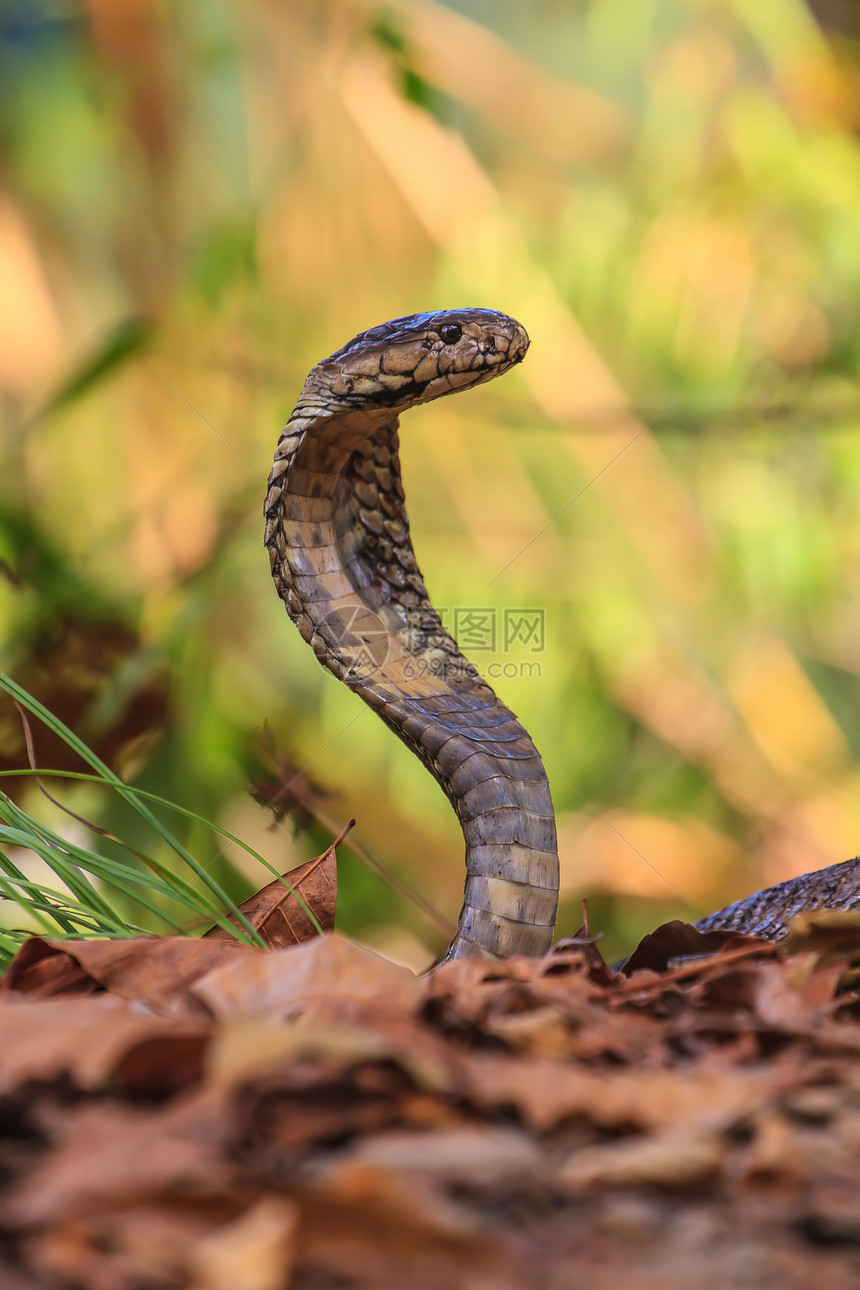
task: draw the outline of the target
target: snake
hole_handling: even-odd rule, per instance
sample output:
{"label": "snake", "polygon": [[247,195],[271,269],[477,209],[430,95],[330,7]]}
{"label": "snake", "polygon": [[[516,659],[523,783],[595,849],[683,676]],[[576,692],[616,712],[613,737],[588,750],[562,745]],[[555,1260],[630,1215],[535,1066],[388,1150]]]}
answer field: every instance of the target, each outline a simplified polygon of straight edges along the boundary
{"label": "snake", "polygon": [[313,367],[279,439],[264,506],[265,536],[274,583],[288,613],[321,664],[364,701],[428,768],[452,804],[464,834],[466,875],[463,906],[445,959],[544,954],[550,947],[557,913],[559,870],[555,817],[546,771],[530,735],[457,646],[432,603],[413,549],[399,457],[399,417],[417,405],[478,386],[503,374],[524,359],[530,340],[520,322],[487,308],[464,308],[399,317],[363,332]]}

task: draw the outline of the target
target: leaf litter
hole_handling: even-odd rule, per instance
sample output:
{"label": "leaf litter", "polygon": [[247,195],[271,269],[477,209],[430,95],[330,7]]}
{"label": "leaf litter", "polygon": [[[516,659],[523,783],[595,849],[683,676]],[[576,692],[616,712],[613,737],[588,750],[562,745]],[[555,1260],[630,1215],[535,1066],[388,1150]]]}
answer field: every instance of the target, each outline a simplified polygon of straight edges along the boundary
{"label": "leaf litter", "polygon": [[[262,937],[267,948],[274,949],[302,943],[314,935],[334,928],[337,888],[336,849],[355,825],[355,820],[351,819],[325,853],[272,881],[237,907]],[[233,938],[226,928],[216,925],[204,933],[204,938],[231,942]],[[238,926],[236,917],[228,914],[228,921]]]}
{"label": "leaf litter", "polygon": [[586,931],[539,959],[450,961],[422,977],[333,932],[317,935],[296,891],[326,928],[333,915],[333,849],[245,903],[244,912],[273,947],[264,952],[226,936],[63,942],[31,937],[0,984],[0,1285],[15,1290],[443,1290],[614,1290],[626,1276],[647,1290],[860,1286],[860,915],[816,913],[797,919],[783,945],[671,923],[645,938],[621,971],[609,968]]}

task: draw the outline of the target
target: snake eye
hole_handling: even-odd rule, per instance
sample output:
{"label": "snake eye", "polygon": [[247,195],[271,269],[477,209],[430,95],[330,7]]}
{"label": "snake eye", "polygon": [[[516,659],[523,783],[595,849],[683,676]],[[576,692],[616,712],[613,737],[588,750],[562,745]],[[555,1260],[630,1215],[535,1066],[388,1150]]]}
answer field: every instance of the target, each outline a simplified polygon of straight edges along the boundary
{"label": "snake eye", "polygon": [[454,344],[462,337],[462,327],[458,324],[452,324],[442,325],[439,330],[439,335],[444,344]]}

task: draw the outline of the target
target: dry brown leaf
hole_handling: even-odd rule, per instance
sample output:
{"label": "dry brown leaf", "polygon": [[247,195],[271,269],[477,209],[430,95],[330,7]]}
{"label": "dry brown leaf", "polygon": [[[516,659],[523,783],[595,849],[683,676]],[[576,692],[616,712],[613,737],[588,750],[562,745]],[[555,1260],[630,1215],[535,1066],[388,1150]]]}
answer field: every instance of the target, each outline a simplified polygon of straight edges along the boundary
{"label": "dry brown leaf", "polygon": [[353,1286],[367,1290],[477,1290],[525,1290],[519,1257],[503,1236],[459,1206],[452,1205],[436,1191],[416,1184],[405,1186],[402,1175],[385,1166],[345,1160],[323,1171],[323,1178],[303,1198],[300,1231],[302,1262],[317,1271],[318,1285]]}
{"label": "dry brown leaf", "polygon": [[607,988],[591,980],[588,961],[582,951],[557,960],[553,955],[538,959],[516,958],[494,963],[475,958],[460,959],[440,964],[426,980],[426,988],[434,1009],[455,1024],[470,1023],[492,1033],[500,1021],[503,1030],[512,1017],[532,1013],[536,1008],[560,1005],[569,1011],[573,1004],[586,1010],[590,1002],[606,998]]}
{"label": "dry brown leaf", "polygon": [[720,951],[748,945],[754,950],[759,946],[764,953],[773,952],[773,946],[767,941],[726,931],[701,932],[693,925],[677,919],[660,926],[643,938],[621,969],[626,976],[647,969],[658,972],[664,972],[677,960],[703,958],[717,955]]}
{"label": "dry brown leaf", "polygon": [[605,1146],[586,1148],[576,1153],[560,1170],[562,1181],[575,1191],[588,1190],[598,1187],[651,1186],[675,1190],[681,1190],[700,1185],[716,1177],[723,1166],[724,1151],[718,1137],[704,1132],[692,1135],[687,1132],[670,1131],[662,1134],[623,1140]]}
{"label": "dry brown leaf", "polygon": [[650,1069],[639,1067],[592,1070],[577,1065],[542,1059],[505,1058],[475,1055],[469,1063],[470,1096],[478,1105],[517,1108],[526,1123],[541,1133],[567,1118],[577,1116],[602,1128],[664,1128],[705,1125],[711,1128],[728,1128],[781,1093],[796,1076],[793,1069],[776,1068],[763,1071]]}
{"label": "dry brown leaf", "polygon": [[3,979],[4,993],[19,992],[39,998],[72,993],[91,993],[98,988],[162,1011],[178,1014],[202,1012],[200,1006],[187,991],[191,984],[217,966],[242,956],[257,956],[260,952],[227,938],[224,942],[205,943],[201,940],[181,937],[153,937],[118,940],[46,941],[34,936],[19,950]]}
{"label": "dry brown leaf", "polygon": [[448,1188],[468,1187],[490,1192],[503,1190],[511,1184],[535,1183],[547,1173],[544,1157],[532,1139],[521,1131],[506,1127],[488,1126],[460,1126],[454,1129],[414,1132],[401,1131],[367,1136],[357,1142],[349,1155],[350,1161],[388,1170],[403,1178],[405,1191],[413,1177],[441,1184]]}
{"label": "dry brown leaf", "polygon": [[744,1165],[744,1176],[768,1181],[800,1182],[803,1172],[803,1163],[798,1147],[796,1128],[781,1114],[770,1112],[758,1117],[754,1136],[749,1148]]}
{"label": "dry brown leaf", "polygon": [[130,1285],[160,1287],[187,1283],[195,1244],[241,1215],[244,1206],[225,1198],[206,1195],[199,1197],[167,1193],[162,1197],[139,1196],[134,1202],[113,1207],[107,1202],[72,1220],[57,1220],[28,1235],[28,1248],[34,1268],[45,1278],[38,1288],[69,1285],[94,1290]]}
{"label": "dry brown leaf", "polygon": [[353,1010],[358,1019],[367,1005],[383,1005],[388,1012],[415,1011],[422,1001],[423,987],[412,972],[333,932],[292,948],[244,957],[217,968],[195,983],[192,993],[206,1004],[214,1016],[221,1018],[264,1014],[277,1019],[312,1015],[319,1020],[328,1015],[341,1021]]}
{"label": "dry brown leaf", "polygon": [[219,1117],[204,1106],[179,1100],[164,1111],[140,1110],[105,1103],[81,1106],[65,1124],[61,1142],[6,1200],[0,1212],[0,1223],[6,1230],[60,1219],[66,1221],[107,1205],[122,1206],[172,1188],[190,1194],[196,1191],[210,1194],[225,1184],[230,1168],[218,1149],[222,1146]]}
{"label": "dry brown leaf", "polygon": [[0,1284],[4,1290],[44,1290],[44,1285],[13,1269],[5,1259],[0,1259]]}
{"label": "dry brown leaf", "polygon": [[860,911],[838,910],[818,910],[797,916],[791,923],[787,937],[779,944],[780,951],[789,956],[799,954],[816,952],[821,958],[834,957],[854,962],[860,955]]}
{"label": "dry brown leaf", "polygon": [[202,1290],[282,1290],[289,1282],[296,1251],[295,1235],[300,1212],[294,1203],[283,1197],[272,1196],[260,1199],[234,1221],[194,1244],[188,1252],[188,1260],[195,1286]]}
{"label": "dry brown leaf", "polygon": [[[323,854],[297,867],[271,882],[237,906],[270,949],[278,949],[303,943],[322,932],[334,929],[337,885],[336,848],[356,822],[352,819],[339,836]],[[234,941],[228,929],[216,925],[205,933],[203,939],[218,941]],[[228,919],[238,927],[238,920],[231,914]]]}
{"label": "dry brown leaf", "polygon": [[263,1018],[228,1020],[219,1025],[207,1055],[207,1083],[214,1088],[231,1088],[265,1076],[298,1060],[322,1060],[339,1069],[371,1062],[392,1062],[408,1073],[411,1079],[424,1090],[447,1091],[452,1087],[453,1077],[445,1047],[436,1037],[417,1025],[389,1025],[381,1016],[375,1025],[321,1024],[314,1021],[285,1025]]}
{"label": "dry brown leaf", "polygon": [[[181,1065],[187,1078],[189,1065],[199,1073],[209,1032],[206,1022],[177,1022],[135,1011],[125,1001],[105,995],[92,998],[34,1002],[6,1000],[0,1001],[0,1093],[8,1093],[28,1081],[52,1081],[68,1074],[79,1089],[91,1090],[105,1087],[126,1059],[142,1046],[155,1041],[163,1045],[160,1051],[166,1065],[156,1074],[163,1087],[170,1088],[177,1073],[173,1045],[181,1049]],[[139,1072],[139,1086],[147,1082],[143,1072]]]}
{"label": "dry brown leaf", "polygon": [[45,998],[91,994],[99,990],[99,984],[71,954],[60,948],[57,943],[49,942],[37,936],[31,936],[18,950],[0,982],[0,995],[7,995],[13,992],[25,993],[32,998]]}
{"label": "dry brown leaf", "polygon": [[753,988],[754,992],[753,1003],[756,1016],[765,1024],[772,1025],[786,1032],[804,1028],[815,1023],[828,1012],[841,976],[841,967],[833,964],[823,968],[814,966],[817,956],[804,956],[805,963],[793,958],[786,967],[776,962],[759,963],[755,965]]}

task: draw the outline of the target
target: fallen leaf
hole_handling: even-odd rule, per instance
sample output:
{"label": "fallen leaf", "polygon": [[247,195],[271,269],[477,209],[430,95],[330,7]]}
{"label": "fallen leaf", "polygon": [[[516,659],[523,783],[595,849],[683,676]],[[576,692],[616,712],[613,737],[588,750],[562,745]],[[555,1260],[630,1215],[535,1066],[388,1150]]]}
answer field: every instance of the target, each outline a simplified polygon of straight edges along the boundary
{"label": "fallen leaf", "polygon": [[115,940],[47,941],[32,936],[19,950],[3,978],[3,992],[31,994],[38,998],[73,993],[91,993],[98,988],[162,1011],[178,1014],[201,1013],[200,1005],[188,992],[190,985],[217,966],[240,957],[261,956],[261,952],[227,938],[221,942],[179,937],[152,937]]}
{"label": "fallen leaf", "polygon": [[[187,1074],[189,1059],[199,1072],[210,1029],[206,1022],[175,1021],[136,1011],[125,1001],[106,995],[91,998],[48,1001],[0,1000],[0,1091],[8,1093],[27,1081],[52,1081],[68,1075],[79,1090],[101,1089],[115,1076],[120,1065],[136,1049],[149,1042],[160,1042],[167,1066],[157,1075],[165,1088],[170,1088],[175,1073],[172,1065],[171,1044],[182,1046],[182,1064]],[[141,1074],[140,1084],[148,1082]]]}
{"label": "fallen leaf", "polygon": [[758,1019],[787,1033],[808,1028],[828,1011],[839,982],[840,967],[834,964],[812,971],[807,970],[816,956],[803,956],[807,960],[801,966],[796,958],[786,967],[775,961],[756,964],[753,976],[753,1006]]}
{"label": "fallen leaf", "polygon": [[464,1187],[497,1192],[513,1184],[533,1183],[547,1175],[546,1161],[533,1140],[521,1131],[501,1126],[461,1126],[453,1129],[424,1132],[394,1132],[367,1136],[357,1141],[348,1154],[348,1161],[383,1168],[401,1176],[406,1189],[410,1178],[416,1177],[434,1181],[450,1189]]}
{"label": "fallen leaf", "polygon": [[44,1285],[17,1271],[13,1270],[10,1264],[4,1259],[0,1259],[0,1284],[4,1290],[44,1290]]}
{"label": "fallen leaf", "polygon": [[627,1139],[604,1146],[580,1149],[560,1170],[560,1179],[575,1191],[591,1190],[597,1187],[652,1186],[680,1191],[708,1182],[721,1172],[724,1153],[720,1142],[714,1135],[703,1132],[695,1135],[670,1131],[662,1134]]}
{"label": "fallen leaf", "polygon": [[779,951],[787,956],[815,952],[824,959],[833,956],[854,961],[860,956],[860,911],[836,910],[818,910],[799,915],[792,920],[786,937],[779,945]]}
{"label": "fallen leaf", "polygon": [[214,1016],[221,1018],[265,1014],[273,1017],[294,1019],[300,1016],[331,1017],[342,1021],[352,1010],[357,1018],[365,1005],[383,1003],[388,1011],[413,1011],[420,1005],[423,995],[422,985],[410,970],[399,966],[334,932],[293,948],[245,956],[216,968],[193,984],[193,995],[204,1002]]}
{"label": "fallen leaf", "polygon": [[758,1117],[756,1124],[755,1133],[748,1150],[744,1166],[744,1177],[773,1182],[800,1183],[803,1173],[803,1163],[798,1150],[796,1127],[792,1126],[784,1116],[773,1111]]}
{"label": "fallen leaf", "polygon": [[[301,865],[268,884],[237,907],[271,950],[303,943],[322,932],[334,928],[337,888],[336,848],[356,822],[352,819],[323,855]],[[205,932],[203,939],[218,941],[232,941],[233,937],[227,929],[217,925]],[[240,922],[230,913],[227,918],[238,927]]]}
{"label": "fallen leaf", "polygon": [[472,1216],[466,1207],[453,1204],[433,1189],[416,1182],[406,1187],[401,1173],[381,1165],[346,1159],[323,1171],[320,1181],[302,1199],[300,1227],[301,1263],[317,1272],[309,1285],[354,1287],[358,1290],[472,1290],[521,1290],[531,1282],[524,1280],[521,1259],[504,1234]]}
{"label": "fallen leaf", "polygon": [[18,950],[0,981],[0,995],[7,995],[13,992],[26,994],[32,998],[44,998],[92,994],[99,989],[99,982],[88,973],[74,957],[56,944],[32,935]]}
{"label": "fallen leaf", "polygon": [[180,1101],[162,1111],[132,1109],[107,1103],[81,1106],[71,1118],[58,1145],[40,1166],[31,1171],[26,1182],[3,1200],[0,1223],[6,1230],[58,1219],[68,1220],[91,1209],[126,1204],[168,1188],[211,1193],[226,1182],[230,1167],[219,1151],[218,1117],[204,1107]]}
{"label": "fallen leaf", "polygon": [[[107,1201],[72,1219],[58,1219],[27,1235],[32,1264],[45,1280],[39,1285],[84,1287],[95,1290],[144,1286],[161,1287],[191,1284],[192,1255],[197,1243],[239,1218],[246,1207],[228,1196],[205,1194],[196,1197],[167,1190],[161,1195],[139,1195],[131,1202],[119,1195],[117,1207]],[[201,1290],[195,1280],[192,1290]]]}
{"label": "fallen leaf", "polygon": [[285,1197],[272,1196],[260,1199],[238,1218],[192,1245],[187,1255],[195,1286],[202,1290],[282,1290],[289,1283],[296,1250],[295,1236],[300,1214],[297,1206]]}
{"label": "fallen leaf", "polygon": [[541,1133],[554,1127],[563,1119],[576,1116],[605,1129],[652,1128],[705,1125],[711,1128],[729,1128],[754,1111],[768,1104],[796,1078],[792,1069],[768,1069],[764,1071],[649,1069],[640,1067],[594,1070],[544,1059],[530,1059],[474,1055],[468,1066],[470,1098],[479,1105],[516,1108],[526,1123]]}
{"label": "fallen leaf", "polygon": [[209,1087],[231,1088],[268,1075],[298,1060],[321,1059],[341,1068],[371,1062],[391,1062],[400,1067],[423,1089],[448,1090],[453,1082],[450,1066],[444,1059],[445,1047],[433,1034],[416,1025],[386,1024],[383,1017],[374,1025],[321,1024],[303,1019],[297,1023],[287,1025],[262,1017],[224,1021],[218,1026],[207,1056],[206,1071]]}
{"label": "fallen leaf", "polygon": [[627,976],[644,969],[660,972],[666,971],[675,960],[711,956],[728,947],[734,947],[749,943],[752,947],[759,946],[766,950],[772,949],[769,942],[728,931],[701,932],[693,925],[677,919],[664,924],[645,936],[621,967],[621,972]]}

